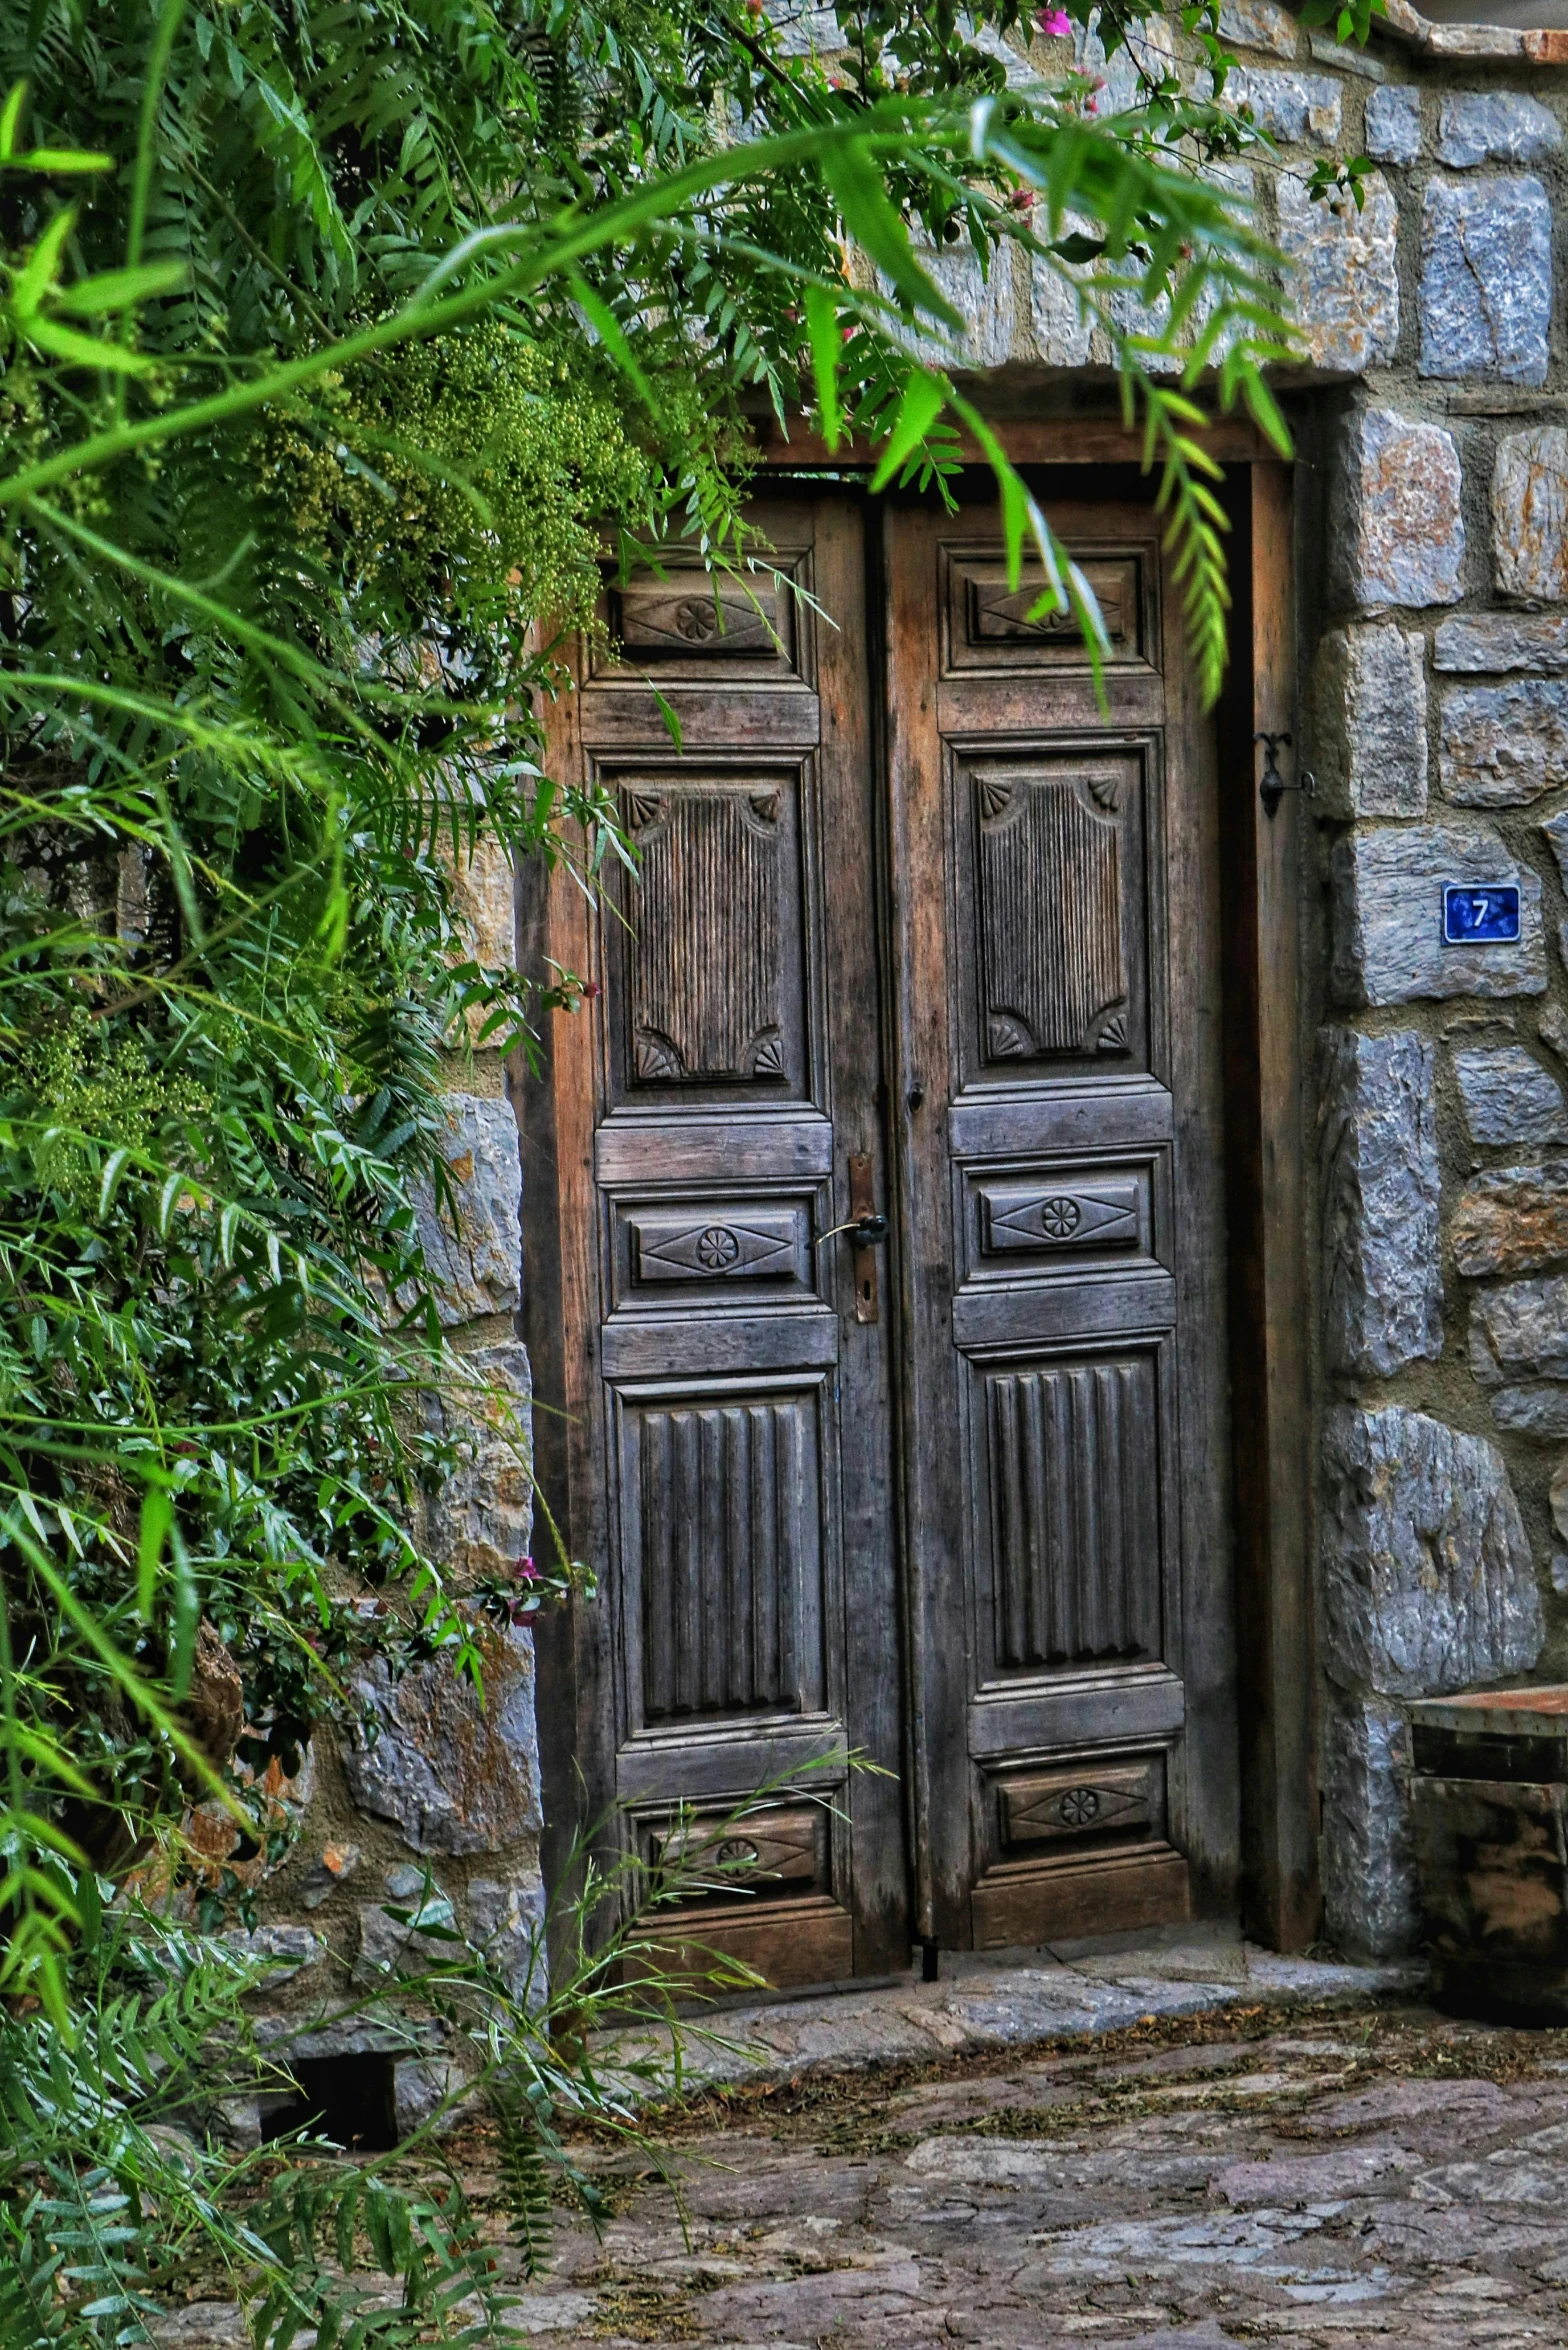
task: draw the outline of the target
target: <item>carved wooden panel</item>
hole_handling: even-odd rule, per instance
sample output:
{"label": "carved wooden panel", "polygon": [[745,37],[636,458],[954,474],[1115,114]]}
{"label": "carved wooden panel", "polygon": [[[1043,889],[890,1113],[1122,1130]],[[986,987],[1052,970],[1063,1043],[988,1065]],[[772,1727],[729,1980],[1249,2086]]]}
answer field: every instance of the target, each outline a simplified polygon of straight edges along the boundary
{"label": "carved wooden panel", "polygon": [[[588,685],[644,690],[650,678],[660,687],[698,688],[697,696],[681,695],[682,716],[701,719],[705,692],[757,686],[795,688],[808,686],[815,666],[810,601],[815,575],[813,549],[791,542],[795,528],[786,510],[774,511],[770,553],[755,568],[721,579],[692,564],[670,565],[662,578],[646,572],[622,583],[607,574],[601,616],[604,636],[586,645]],[[647,721],[657,731],[662,723],[651,710]]]}
{"label": "carved wooden panel", "polygon": [[718,1209],[665,1215],[641,1213],[630,1219],[635,1278],[641,1282],[707,1282],[746,1279],[787,1279],[799,1275],[804,1219],[799,1209],[766,1210],[749,1206],[743,1210]]}
{"label": "carved wooden panel", "polygon": [[636,1592],[644,1717],[650,1723],[686,1716],[801,1709],[819,1682],[811,1626],[819,1620],[820,1537],[815,1406],[809,1395],[643,1404],[630,1416],[627,1473],[636,1485],[632,1589]]}
{"label": "carved wooden panel", "polygon": [[772,580],[720,581],[698,572],[675,572],[666,580],[637,580],[611,592],[611,626],[627,659],[644,661],[699,653],[715,659],[778,654],[778,594]]}
{"label": "carved wooden panel", "polygon": [[[1016,587],[1009,586],[1006,562],[996,551],[948,551],[945,627],[948,672],[1086,667],[1089,655],[1082,622],[1074,608],[1039,609],[1048,587],[1042,565],[1026,561]],[[1111,556],[1082,558],[1080,567],[1098,604],[1110,650],[1101,656],[1112,667],[1147,661],[1144,565],[1135,551]]]}
{"label": "carved wooden panel", "polygon": [[776,780],[691,783],[649,776],[621,794],[625,821],[641,858],[640,882],[628,905],[628,1074],[633,1084],[783,1083],[791,1074],[786,1028],[786,960],[799,961],[798,909],[790,883],[793,792]]}
{"label": "carved wooden panel", "polygon": [[1137,1247],[1141,1237],[1141,1184],[1134,1178],[1094,1182],[1041,1180],[1027,1184],[995,1183],[981,1186],[982,1245],[987,1254],[1061,1252],[1082,1249]]}
{"label": "carved wooden panel", "polygon": [[988,1061],[1032,1060],[1063,1054],[1125,1055],[1132,1047],[1127,932],[1127,822],[1137,794],[1127,766],[1057,764],[1028,767],[988,763],[973,770],[982,1051]]}
{"label": "carved wooden panel", "polygon": [[648,1838],[649,1857],[656,1863],[695,1873],[690,1898],[699,1899],[732,1890],[738,1893],[775,1895],[786,1890],[827,1889],[827,1815],[820,1806],[804,1804],[718,1817],[699,1815],[651,1829]]}
{"label": "carved wooden panel", "polygon": [[1077,1842],[1085,1838],[1155,1833],[1163,1829],[1162,1772],[1159,1757],[1147,1757],[1122,1764],[1091,1763],[1003,1779],[998,1783],[1002,1842],[1008,1847]]}
{"label": "carved wooden panel", "polygon": [[999,1665],[1013,1668],[1159,1656],[1161,1645],[1159,1405],[1153,1356],[1142,1352],[1124,1357],[992,1371],[986,1379],[996,1650]]}

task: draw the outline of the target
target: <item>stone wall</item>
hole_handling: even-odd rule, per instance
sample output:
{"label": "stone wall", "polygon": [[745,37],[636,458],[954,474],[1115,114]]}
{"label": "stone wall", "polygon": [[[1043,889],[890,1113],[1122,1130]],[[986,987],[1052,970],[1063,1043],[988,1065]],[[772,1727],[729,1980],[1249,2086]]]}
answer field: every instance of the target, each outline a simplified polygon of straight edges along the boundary
{"label": "stone wall", "polygon": [[[399,2124],[406,2127],[454,2082],[439,2029],[428,2022],[395,2032],[363,2016],[322,2029],[322,2019],[387,1972],[416,1970],[423,1939],[388,1913],[388,1905],[439,1924],[461,1924],[523,1992],[542,1982],[539,1776],[532,1633],[524,1624],[491,1642],[482,1706],[439,1656],[393,1683],[380,1665],[354,1688],[376,1727],[340,1741],[318,1732],[297,1782],[279,1782],[276,1799],[297,1834],[278,1865],[250,1864],[262,1922],[250,1945],[276,1965],[265,1996],[264,2036],[285,2039],[295,2058],[391,2052]],[[456,1228],[428,1193],[416,1203],[426,1254],[441,1283],[443,1323],[482,1378],[511,1398],[512,1434],[495,1408],[462,1409],[456,1471],[425,1506],[421,1536],[459,1594],[481,1574],[512,1568],[530,1547],[531,1483],[514,1431],[528,1429],[529,1363],[517,1333],[522,1290],[520,1143],[500,1055],[481,1049],[451,1056],[446,1164],[460,1212]],[[492,969],[515,961],[513,876],[507,860],[490,848],[458,877],[456,900],[472,957]],[[212,1822],[218,1860],[229,1832],[221,1814]],[[232,2117],[239,2135],[259,2126],[255,2111]]]}
{"label": "stone wall", "polygon": [[[1344,134],[1379,160],[1377,237],[1314,224],[1313,287],[1338,287],[1311,336],[1320,369],[1345,367],[1346,388],[1304,410],[1306,542],[1329,552],[1302,569],[1304,721],[1316,774],[1321,919],[1309,982],[1315,1022],[1322,1484],[1318,1498],[1323,1867],[1328,1933],[1352,1950],[1393,1954],[1419,1937],[1408,1831],[1408,1741],[1401,1701],[1564,1663],[1568,1569],[1551,1497],[1568,1425],[1568,1017],[1563,1008],[1568,906],[1568,618],[1568,439],[1558,425],[1563,355],[1552,260],[1562,249],[1567,78],[1521,34],[1434,25],[1400,48],[1389,38],[1340,83]],[[1518,945],[1444,946],[1442,883],[1468,879],[1518,882],[1522,917]],[[1379,356],[1348,367],[1353,326]]]}

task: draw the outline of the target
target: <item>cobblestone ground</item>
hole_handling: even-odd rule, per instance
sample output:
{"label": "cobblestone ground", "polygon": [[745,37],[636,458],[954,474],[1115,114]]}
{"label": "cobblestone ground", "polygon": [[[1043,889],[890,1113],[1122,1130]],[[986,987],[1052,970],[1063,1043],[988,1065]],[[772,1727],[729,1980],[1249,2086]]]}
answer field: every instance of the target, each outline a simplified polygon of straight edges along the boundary
{"label": "cobblestone ground", "polygon": [[[619,2342],[884,2350],[953,2343],[1037,2350],[1079,2340],[1113,2350],[1206,2350],[1276,2338],[1335,2350],[1373,2339],[1421,2350],[1568,2344],[1568,2033],[1504,2031],[1446,2021],[1427,2009],[1400,2004],[1282,2020],[1276,2009],[1149,2021],[1094,2042],[722,2093],[672,2127],[663,2141],[686,2209],[686,2226],[645,2159],[586,2148],[615,2205],[602,2240],[563,2212],[553,2270],[530,2289],[512,2322],[556,2349]],[[487,2163],[482,2132],[463,2151],[481,2197]]]}

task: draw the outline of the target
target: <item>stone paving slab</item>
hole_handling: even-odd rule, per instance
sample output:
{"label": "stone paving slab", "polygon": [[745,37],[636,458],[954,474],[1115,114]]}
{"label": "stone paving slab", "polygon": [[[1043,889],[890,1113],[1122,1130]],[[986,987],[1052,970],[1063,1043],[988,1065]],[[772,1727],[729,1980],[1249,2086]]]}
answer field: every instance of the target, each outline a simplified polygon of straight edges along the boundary
{"label": "stone paving slab", "polygon": [[[711,2019],[696,2018],[682,2056],[684,2076],[692,2085],[777,2082],[811,2074],[964,2055],[1122,2029],[1147,2016],[1166,2018],[1220,2012],[1233,2005],[1329,2005],[1424,1989],[1427,1971],[1419,1961],[1360,1967],[1278,1955],[1225,1934],[1185,1930],[1148,1939],[1127,1936],[1036,1952],[1009,1962],[943,1956],[945,1979],[933,1985],[910,1979],[874,1990],[847,1990],[731,2010]],[[626,2034],[600,2044],[603,2055],[617,2048],[641,2062],[657,2061],[660,2043],[643,2034]]]}
{"label": "stone paving slab", "polygon": [[[1220,2350],[1261,2341],[1312,2349],[1545,2350],[1568,2342],[1568,2032],[1525,2033],[1454,2022],[1402,1996],[1371,1998],[1339,1969],[1275,1970],[1249,1953],[1240,1984],[1089,1973],[1092,1962],[1028,1969],[1050,1985],[981,1993],[970,1976],[916,2000],[906,1986],[849,2000],[834,2051],[869,2046],[869,2014],[943,2013],[953,2031],[993,2037],[958,2054],[832,2072],[796,2001],[766,2020],[817,2066],[779,2085],[722,2086],[671,2120],[662,2155],[679,2181],[685,2221],[650,2163],[601,2146],[581,2149],[614,2204],[601,2239],[578,2223],[563,2228],[551,2274],[523,2285],[511,2326],[555,2350],[654,2343],[722,2350],[1048,2350],[1083,2341],[1099,2350]],[[995,2035],[1063,2014],[1090,2017],[1077,2045],[1022,2048]],[[1116,1992],[1145,2007],[1132,2025],[1112,2024]],[[482,2199],[484,2155],[477,2141],[464,2167]]]}

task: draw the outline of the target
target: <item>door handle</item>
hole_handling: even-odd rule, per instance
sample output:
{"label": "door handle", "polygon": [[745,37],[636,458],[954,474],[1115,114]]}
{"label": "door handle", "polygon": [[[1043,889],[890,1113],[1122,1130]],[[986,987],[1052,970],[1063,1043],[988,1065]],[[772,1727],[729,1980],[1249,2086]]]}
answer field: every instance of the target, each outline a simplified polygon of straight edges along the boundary
{"label": "door handle", "polygon": [[888,1229],[887,1217],[879,1212],[871,1212],[833,1226],[818,1236],[816,1245],[820,1247],[830,1238],[848,1234],[851,1238],[851,1244],[857,1248],[869,1247],[885,1240]]}
{"label": "door handle", "polygon": [[851,1154],[848,1160],[849,1205],[853,1221],[849,1229],[853,1251],[854,1308],[856,1324],[876,1324],[879,1319],[879,1285],[875,1245],[884,1239],[888,1229],[886,1215],[874,1206],[874,1164],[870,1154]]}
{"label": "door handle", "polygon": [[815,1245],[822,1246],[829,1238],[848,1234],[854,1254],[853,1271],[856,1321],[860,1324],[876,1324],[879,1319],[879,1289],[874,1248],[888,1237],[888,1217],[873,1206],[873,1162],[870,1154],[851,1154],[848,1160],[850,1218],[820,1234]]}

